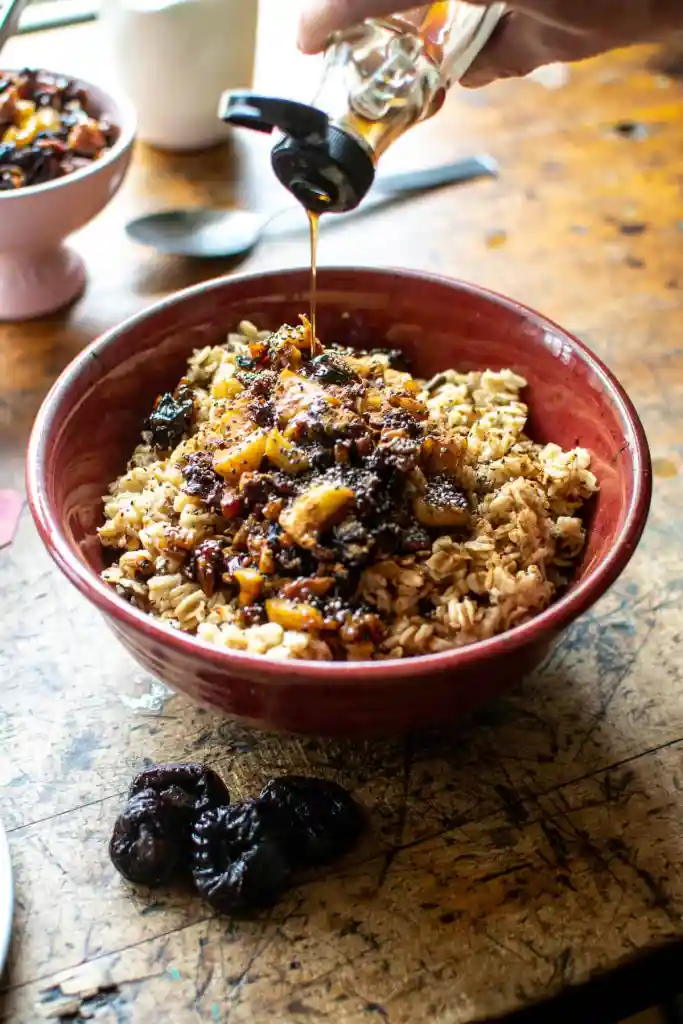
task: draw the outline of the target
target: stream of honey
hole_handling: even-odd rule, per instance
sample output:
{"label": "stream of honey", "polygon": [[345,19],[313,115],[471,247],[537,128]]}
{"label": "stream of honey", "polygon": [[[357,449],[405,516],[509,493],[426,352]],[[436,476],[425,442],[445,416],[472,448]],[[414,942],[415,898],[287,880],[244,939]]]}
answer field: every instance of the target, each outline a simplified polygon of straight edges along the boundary
{"label": "stream of honey", "polygon": [[318,353],[319,346],[316,329],[317,295],[317,259],[318,237],[320,214],[309,210],[307,213],[309,221],[310,237],[310,313],[311,335],[311,357]]}

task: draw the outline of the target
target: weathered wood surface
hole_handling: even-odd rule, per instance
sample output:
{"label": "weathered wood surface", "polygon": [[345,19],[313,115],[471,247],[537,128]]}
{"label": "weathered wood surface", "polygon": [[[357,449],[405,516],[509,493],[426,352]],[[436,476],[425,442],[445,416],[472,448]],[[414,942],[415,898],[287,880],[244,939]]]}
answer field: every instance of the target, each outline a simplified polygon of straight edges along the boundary
{"label": "weathered wood surface", "polygon": [[[454,98],[439,118],[415,131],[388,157],[387,166],[411,168],[476,151],[489,151],[501,161],[501,180],[441,192],[322,233],[322,263],[403,264],[474,279],[536,306],[586,339],[615,370],[638,406],[650,438],[657,476],[655,502],[645,541],[627,574],[601,604],[577,624],[543,670],[474,720],[445,733],[371,744],[332,743],[251,733],[173,697],[156,713],[130,707],[151,684],[119,648],[96,615],[55,572],[25,513],[12,546],[0,552],[1,634],[0,761],[3,819],[10,833],[17,883],[16,929],[0,1017],[21,1024],[38,1020],[56,1005],[56,984],[72,999],[110,979],[109,992],[81,1002],[83,1015],[98,1006],[98,1020],[127,1021],[309,1021],[465,1024],[531,1001],[683,929],[683,692],[682,400],[683,396],[683,86],[649,70],[649,52],[633,52],[583,66],[556,92],[528,83],[507,83]],[[131,773],[146,759],[206,759],[224,773],[236,794],[253,793],[267,776],[289,770],[318,772],[348,783],[369,809],[374,828],[357,852],[336,870],[307,879],[271,914],[248,924],[214,918],[198,900],[171,893],[131,892],[107,862],[108,831]],[[126,241],[122,223],[135,212],[169,204],[248,202],[270,209],[283,199],[267,168],[264,140],[240,139],[233,149],[177,159],[139,150],[128,183],[108,211],[75,239],[90,268],[90,289],[71,311],[34,324],[0,327],[0,487],[22,487],[23,452],[32,419],[49,383],[89,338],[168,291],[228,269],[161,258]],[[50,64],[103,79],[95,28],[89,27],[21,38],[7,47],[7,64]],[[259,75],[264,90],[297,76],[302,97],[314,73],[290,49],[276,0],[267,0]],[[303,264],[307,257],[305,228],[250,256],[245,270]]]}

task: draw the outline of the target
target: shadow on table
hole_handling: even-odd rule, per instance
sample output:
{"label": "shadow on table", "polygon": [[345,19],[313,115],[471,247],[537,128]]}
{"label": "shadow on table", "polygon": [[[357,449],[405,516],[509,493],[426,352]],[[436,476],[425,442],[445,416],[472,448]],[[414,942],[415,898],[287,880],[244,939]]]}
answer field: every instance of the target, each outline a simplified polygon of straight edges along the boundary
{"label": "shadow on table", "polygon": [[657,947],[630,959],[614,970],[564,992],[555,998],[518,1011],[501,1018],[480,1019],[476,1024],[628,1024],[633,1016],[652,1010],[652,1024],[683,1024],[683,1001],[679,994],[683,986],[683,941],[676,940],[667,945]]}

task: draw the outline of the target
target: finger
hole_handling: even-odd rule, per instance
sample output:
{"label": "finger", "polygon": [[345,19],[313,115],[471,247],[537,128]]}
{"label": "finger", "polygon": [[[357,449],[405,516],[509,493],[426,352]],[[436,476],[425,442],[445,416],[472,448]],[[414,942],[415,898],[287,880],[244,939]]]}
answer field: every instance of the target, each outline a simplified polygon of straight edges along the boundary
{"label": "finger", "polygon": [[415,7],[415,0],[304,0],[299,27],[299,47],[305,53],[316,53],[323,49],[332,32],[349,28],[368,18],[378,17]]}
{"label": "finger", "polygon": [[462,80],[462,84],[468,87],[479,87],[500,78],[523,77],[539,67],[553,62],[572,62],[596,55],[606,49],[602,39],[592,33],[577,33],[519,11],[511,11],[501,19],[488,42]]}

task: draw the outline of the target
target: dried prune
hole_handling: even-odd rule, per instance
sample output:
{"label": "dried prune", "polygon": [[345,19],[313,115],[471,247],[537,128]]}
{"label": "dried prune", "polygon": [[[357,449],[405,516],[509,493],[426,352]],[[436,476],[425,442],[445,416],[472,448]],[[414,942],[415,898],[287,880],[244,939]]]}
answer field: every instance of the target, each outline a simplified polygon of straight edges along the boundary
{"label": "dried prune", "polygon": [[279,838],[278,824],[268,810],[255,801],[207,810],[196,823],[192,837],[192,872],[195,885],[200,895],[221,912],[241,912],[272,905],[287,887],[290,869],[287,857]]}
{"label": "dried prune", "polygon": [[211,806],[227,805],[230,801],[229,791],[219,776],[205,765],[194,763],[168,763],[152,765],[135,776],[130,786],[128,796],[130,800],[143,790],[150,790],[156,793],[167,810],[182,816],[198,816]]}
{"label": "dried prune", "polygon": [[338,554],[343,563],[351,568],[361,567],[367,564],[375,548],[375,541],[363,524],[354,518],[349,518],[333,528],[332,535],[332,544],[334,549]]}
{"label": "dried prune", "polygon": [[[115,133],[109,120],[94,115],[87,92],[66,78],[30,69],[5,73],[0,78],[0,136],[4,127],[19,128],[11,144],[16,151],[16,163],[21,169],[21,175],[1,175],[2,189],[21,188],[54,180],[91,163],[100,156],[105,149],[113,144]],[[47,139],[52,142],[60,140],[57,148],[45,153],[36,144]],[[49,127],[36,132],[36,110]]]}
{"label": "dried prune", "polygon": [[220,583],[225,564],[222,545],[218,539],[207,539],[198,545],[191,560],[190,569],[192,576],[199,584],[207,597],[211,597]]}
{"label": "dried prune", "polygon": [[192,394],[189,388],[180,387],[175,394],[165,393],[158,398],[153,411],[150,415],[145,428],[151,433],[153,443],[156,447],[167,449],[175,447],[180,441],[191,425],[194,408],[194,404]]}
{"label": "dried prune", "polygon": [[343,787],[329,780],[290,775],[271,780],[262,790],[259,799],[261,805],[271,810],[285,837],[287,851],[293,865],[314,865],[327,863],[351,849],[362,831],[364,822],[360,807]]}
{"label": "dried prune", "polygon": [[112,862],[121,875],[132,882],[152,886],[160,885],[169,880],[183,863],[187,861],[189,843],[185,837],[176,815],[168,809],[160,795],[153,790],[143,788],[129,799],[115,822],[109,846],[109,851]]}

